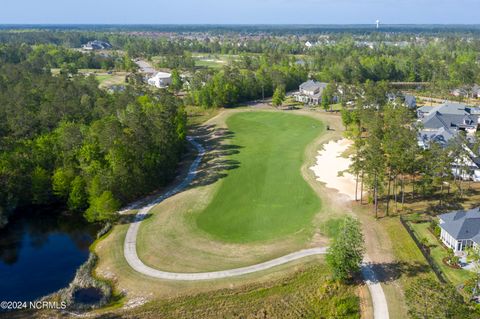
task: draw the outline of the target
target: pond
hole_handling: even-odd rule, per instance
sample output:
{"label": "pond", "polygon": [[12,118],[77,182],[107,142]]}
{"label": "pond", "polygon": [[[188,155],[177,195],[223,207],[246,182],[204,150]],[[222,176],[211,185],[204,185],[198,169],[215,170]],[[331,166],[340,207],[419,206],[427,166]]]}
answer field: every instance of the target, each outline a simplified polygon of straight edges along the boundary
{"label": "pond", "polygon": [[30,209],[17,213],[11,217],[7,226],[0,230],[0,301],[31,301],[52,293],[62,288],[67,287],[75,275],[77,268],[87,260],[89,255],[89,246],[93,241],[98,228],[88,224],[79,216],[69,214]]}

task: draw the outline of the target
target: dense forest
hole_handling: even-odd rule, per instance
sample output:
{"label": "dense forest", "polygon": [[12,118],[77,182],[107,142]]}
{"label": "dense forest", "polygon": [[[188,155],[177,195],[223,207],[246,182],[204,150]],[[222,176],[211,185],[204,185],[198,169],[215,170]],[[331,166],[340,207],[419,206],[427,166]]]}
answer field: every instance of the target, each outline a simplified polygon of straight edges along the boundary
{"label": "dense forest", "polygon": [[[165,183],[172,178],[184,146],[186,117],[181,102],[167,91],[158,96],[144,91],[139,87],[128,86],[125,92],[110,94],[98,89],[98,83],[93,76],[87,77],[66,73],[53,76],[49,68],[69,61],[69,54],[61,54],[62,50],[48,47],[34,48],[24,45],[2,45],[0,49],[0,190],[0,214],[1,224],[5,224],[8,216],[15,208],[27,205],[64,204],[69,210],[85,214],[87,220],[94,221],[109,219],[120,206]],[[88,55],[70,59],[79,67],[83,57],[87,66],[101,61],[91,61]]]}

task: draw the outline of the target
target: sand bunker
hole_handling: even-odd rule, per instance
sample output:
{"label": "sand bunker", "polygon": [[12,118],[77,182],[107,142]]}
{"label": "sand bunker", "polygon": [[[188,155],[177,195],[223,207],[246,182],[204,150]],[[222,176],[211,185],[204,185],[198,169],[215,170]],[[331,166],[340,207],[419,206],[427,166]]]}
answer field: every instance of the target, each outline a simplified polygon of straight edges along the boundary
{"label": "sand bunker", "polygon": [[316,158],[317,160],[316,165],[310,168],[315,174],[318,181],[325,183],[328,188],[336,189],[338,192],[348,200],[355,200],[355,176],[345,171],[349,169],[351,162],[351,158],[345,158],[341,156],[353,143],[351,140],[343,139],[336,142],[332,141],[324,145],[323,150],[319,150],[319,154]]}

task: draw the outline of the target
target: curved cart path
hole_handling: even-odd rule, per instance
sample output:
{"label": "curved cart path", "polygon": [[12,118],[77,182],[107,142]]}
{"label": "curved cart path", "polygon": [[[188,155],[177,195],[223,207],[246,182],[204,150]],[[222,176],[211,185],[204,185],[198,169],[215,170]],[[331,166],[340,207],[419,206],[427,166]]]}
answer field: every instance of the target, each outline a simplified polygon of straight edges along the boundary
{"label": "curved cart path", "polygon": [[[190,167],[187,175],[180,184],[140,209],[136,216],[135,220],[130,226],[127,232],[124,245],[124,255],[129,265],[136,271],[144,275],[155,278],[168,280],[187,281],[194,281],[218,279],[244,275],[265,270],[310,256],[325,254],[328,249],[325,247],[315,248],[302,250],[262,263],[250,266],[228,270],[198,273],[183,273],[167,272],[152,268],[146,265],[139,259],[136,248],[136,240],[140,224],[152,208],[164,200],[172,196],[181,191],[189,185],[195,177],[197,172],[198,167],[205,153],[205,148],[191,137],[187,137],[188,141],[197,149],[198,155]],[[374,319],[389,319],[388,305],[382,288],[377,278],[372,266],[367,261],[362,266],[362,274],[369,288],[373,303],[374,313]]]}
{"label": "curved cart path", "polygon": [[135,220],[130,226],[127,232],[124,245],[124,255],[129,265],[138,272],[148,276],[160,279],[172,280],[191,281],[218,279],[244,275],[269,269],[283,264],[310,256],[324,254],[328,251],[326,247],[307,249],[295,252],[266,262],[250,266],[239,268],[220,271],[197,273],[181,273],[167,272],[152,268],[144,264],[138,256],[136,248],[136,242],[139,226],[152,208],[164,200],[172,196],[181,191],[189,185],[195,177],[197,172],[198,167],[205,153],[205,148],[191,137],[187,137],[188,141],[197,149],[198,153],[196,158],[189,168],[188,174],[179,185],[154,200],[150,203],[140,209],[135,218]]}

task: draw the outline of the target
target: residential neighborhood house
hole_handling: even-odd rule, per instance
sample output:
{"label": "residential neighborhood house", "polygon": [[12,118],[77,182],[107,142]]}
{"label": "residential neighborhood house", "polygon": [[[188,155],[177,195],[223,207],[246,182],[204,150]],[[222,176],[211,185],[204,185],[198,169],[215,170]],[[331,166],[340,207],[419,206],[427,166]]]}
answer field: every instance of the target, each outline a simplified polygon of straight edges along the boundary
{"label": "residential neighborhood house", "polygon": [[327,83],[318,82],[313,80],[309,80],[309,81],[302,83],[299,88],[299,92],[295,93],[294,97],[297,102],[301,102],[307,105],[319,105],[321,102],[323,90],[327,87]]}
{"label": "residential neighborhood house", "polygon": [[111,49],[112,47],[110,43],[103,41],[97,40],[93,40],[95,41],[91,41],[86,44],[82,45],[82,49],[90,51],[97,50],[104,50]]}
{"label": "residential neighborhood house", "polygon": [[469,247],[473,247],[477,249],[480,247],[480,207],[478,207],[467,211],[460,210],[438,216],[439,220],[439,226],[441,230],[440,237],[441,241],[449,248],[450,248],[456,253],[464,251]]}
{"label": "residential neighborhood house", "polygon": [[147,80],[148,84],[154,86],[158,88],[165,88],[169,86],[172,82],[171,73],[159,72],[154,76],[152,77]]}
{"label": "residential neighborhood house", "polygon": [[472,151],[470,146],[475,140],[475,136],[479,126],[480,118],[480,109],[471,107],[464,104],[448,102],[436,107],[422,107],[417,110],[418,121],[421,127],[418,136],[418,145],[426,150],[433,142],[440,144],[444,148],[454,141],[460,132],[464,131],[467,139],[466,143],[463,147],[466,155],[459,156],[452,164],[452,173],[456,176],[466,180],[480,181],[480,157]]}
{"label": "residential neighborhood house", "polygon": [[387,98],[390,103],[395,103],[395,105],[399,99],[403,105],[411,109],[412,109],[416,108],[417,104],[415,96],[410,94],[403,94],[387,93]]}

